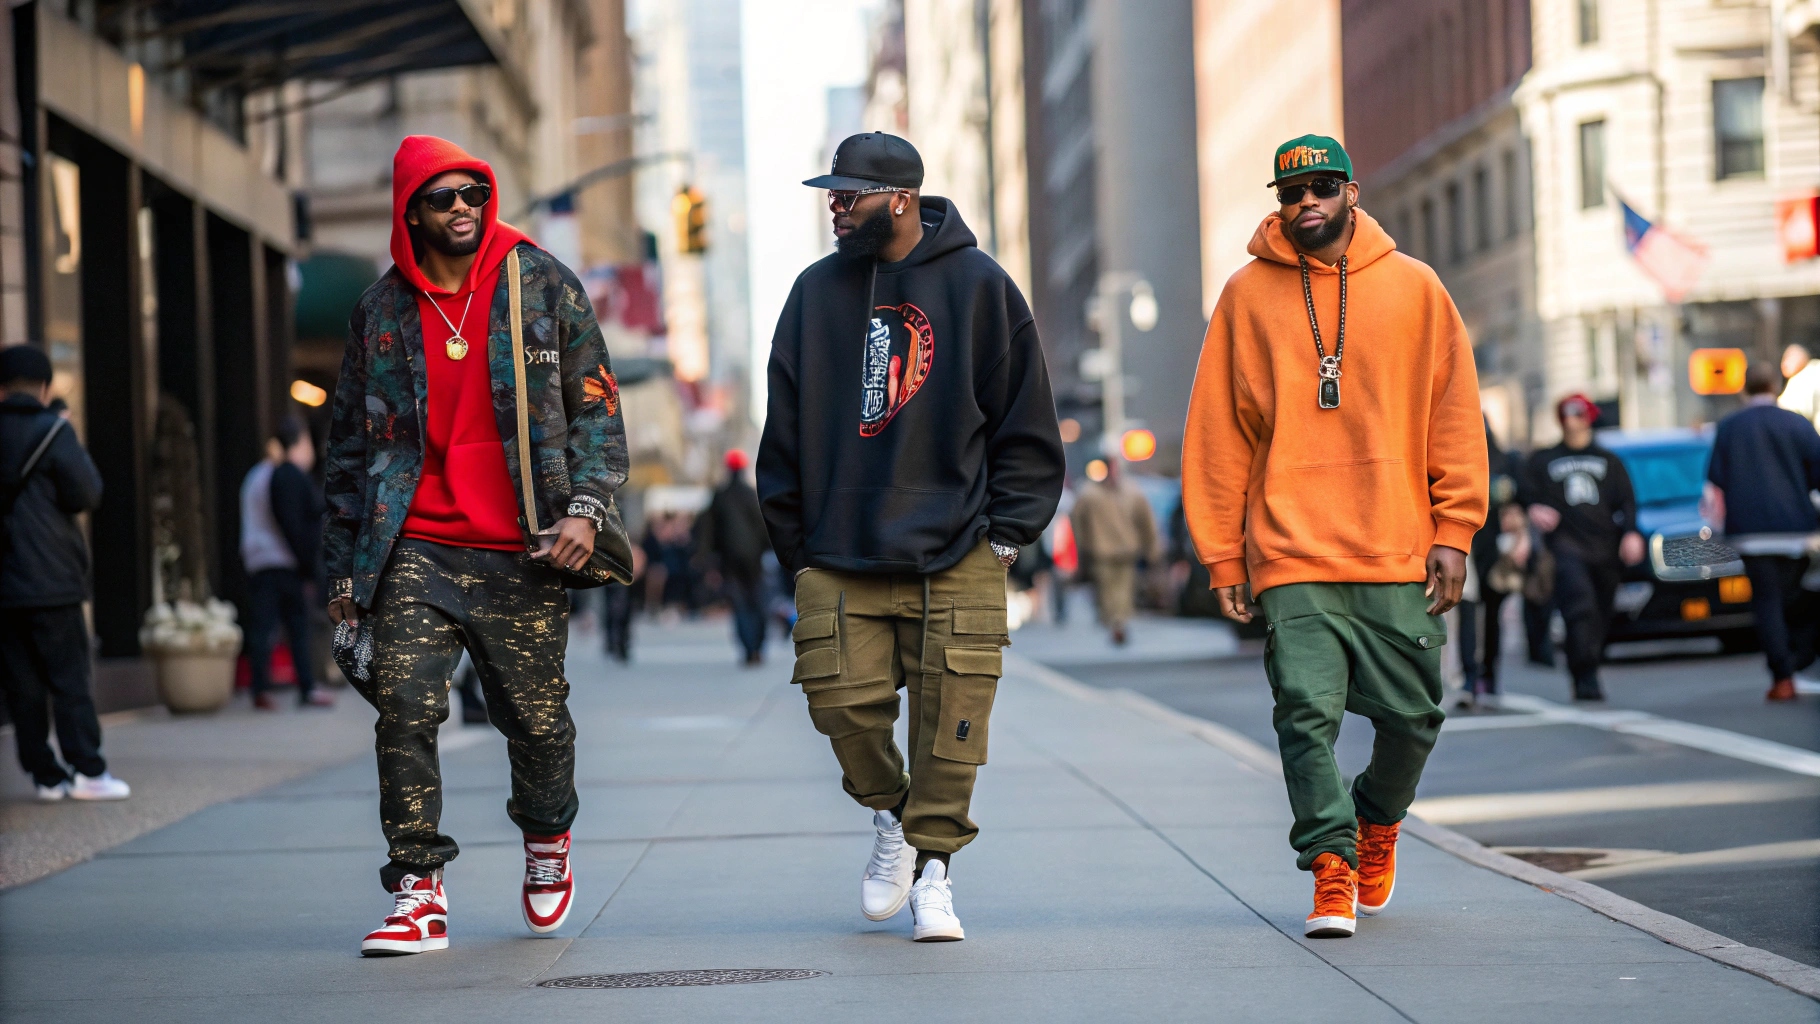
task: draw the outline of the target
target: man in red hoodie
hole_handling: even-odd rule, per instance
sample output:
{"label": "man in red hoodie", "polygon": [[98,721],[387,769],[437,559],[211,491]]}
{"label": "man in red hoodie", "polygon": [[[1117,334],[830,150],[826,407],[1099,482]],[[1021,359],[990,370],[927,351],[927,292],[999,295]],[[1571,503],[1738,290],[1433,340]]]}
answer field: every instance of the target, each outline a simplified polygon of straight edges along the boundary
{"label": "man in red hoodie", "polygon": [[[440,138],[407,137],[394,159],[393,267],[365,293],[355,311],[335,398],[326,469],[327,515],[323,549],[332,591],[331,619],[357,623],[373,644],[369,672],[354,685],[375,706],[382,821],[391,853],[380,879],[395,900],[394,912],[361,943],[365,955],[398,955],[448,947],[443,866],[459,853],[455,840],[440,832],[441,784],[436,748],[437,727],[448,717],[448,682],[465,647],[479,673],[491,722],[507,737],[513,787],[506,812],[524,833],[526,866],[520,910],[533,933],[551,933],[566,920],[573,894],[568,832],[578,807],[573,781],[575,729],[566,707],[567,580],[596,581],[591,559],[598,530],[619,528],[611,496],[626,477],[627,457],[617,389],[598,326],[579,282],[570,271],[496,216],[491,167]],[[520,401],[530,428],[519,436]]]}

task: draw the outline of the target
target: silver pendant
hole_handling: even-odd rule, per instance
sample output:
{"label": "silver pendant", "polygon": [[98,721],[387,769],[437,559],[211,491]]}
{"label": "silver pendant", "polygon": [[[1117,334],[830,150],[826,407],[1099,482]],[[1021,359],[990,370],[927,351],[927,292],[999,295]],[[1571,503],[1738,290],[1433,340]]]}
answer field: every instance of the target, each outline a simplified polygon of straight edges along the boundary
{"label": "silver pendant", "polygon": [[1334,409],[1340,406],[1340,398],[1338,380],[1333,378],[1323,378],[1320,382],[1318,401],[1320,409]]}

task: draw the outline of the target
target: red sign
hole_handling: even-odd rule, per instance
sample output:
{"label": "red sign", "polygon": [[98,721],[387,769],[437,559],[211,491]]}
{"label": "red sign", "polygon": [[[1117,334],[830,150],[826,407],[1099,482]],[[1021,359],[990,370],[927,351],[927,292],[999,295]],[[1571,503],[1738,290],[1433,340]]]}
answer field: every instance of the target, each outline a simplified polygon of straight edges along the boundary
{"label": "red sign", "polygon": [[1815,197],[1804,198],[1778,201],[1776,212],[1777,233],[1782,246],[1785,262],[1791,263],[1820,256],[1820,200]]}

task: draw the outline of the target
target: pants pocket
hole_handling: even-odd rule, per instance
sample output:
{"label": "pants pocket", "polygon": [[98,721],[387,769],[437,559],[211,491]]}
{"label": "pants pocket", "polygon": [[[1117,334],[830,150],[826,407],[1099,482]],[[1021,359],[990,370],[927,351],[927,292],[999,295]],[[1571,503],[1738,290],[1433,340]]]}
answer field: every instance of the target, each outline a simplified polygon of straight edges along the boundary
{"label": "pants pocket", "polygon": [[1002,651],[998,648],[947,647],[945,651],[946,672],[942,680],[939,724],[932,751],[937,758],[979,766],[987,763],[989,719],[1002,666]]}

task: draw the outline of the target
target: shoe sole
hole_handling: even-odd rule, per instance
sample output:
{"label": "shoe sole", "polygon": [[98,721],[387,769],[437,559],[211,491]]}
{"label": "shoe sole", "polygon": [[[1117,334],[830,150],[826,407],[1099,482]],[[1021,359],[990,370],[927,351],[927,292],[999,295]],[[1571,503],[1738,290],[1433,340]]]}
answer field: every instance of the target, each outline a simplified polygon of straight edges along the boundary
{"label": "shoe sole", "polygon": [[107,802],[124,800],[129,798],[131,794],[105,795],[81,795],[73,792],[68,795],[68,799],[90,802]]}
{"label": "shoe sole", "polygon": [[913,941],[920,942],[936,942],[959,941],[964,939],[964,930],[958,926],[951,929],[931,929],[926,931],[920,928],[913,928]]}
{"label": "shoe sole", "polygon": [[1383,911],[1387,906],[1394,894],[1395,882],[1393,878],[1390,890],[1386,895],[1384,902],[1376,906],[1371,906],[1361,901],[1356,901],[1355,904],[1357,913],[1364,916],[1374,916]]}
{"label": "shoe sole", "polygon": [[410,955],[425,952],[447,949],[449,945],[448,938],[444,936],[413,941],[405,940],[368,939],[363,941],[361,949],[362,957],[384,957]]}
{"label": "shoe sole", "polygon": [[1305,938],[1340,938],[1353,936],[1356,929],[1356,919],[1343,917],[1319,917],[1306,920],[1305,929]]}

